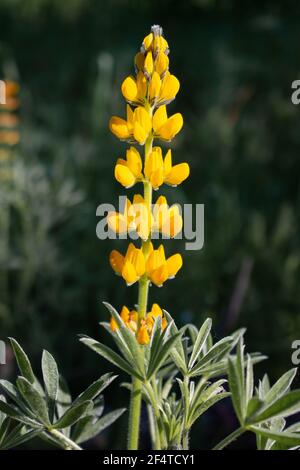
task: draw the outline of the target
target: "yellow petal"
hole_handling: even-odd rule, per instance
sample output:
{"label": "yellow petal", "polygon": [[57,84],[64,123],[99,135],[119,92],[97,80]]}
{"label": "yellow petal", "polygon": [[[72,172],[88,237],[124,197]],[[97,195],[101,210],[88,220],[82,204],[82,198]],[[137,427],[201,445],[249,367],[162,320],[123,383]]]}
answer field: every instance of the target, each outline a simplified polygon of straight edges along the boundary
{"label": "yellow petal", "polygon": [[112,316],[110,322],[110,327],[112,331],[116,331],[118,328],[118,326],[114,318]]}
{"label": "yellow petal", "polygon": [[116,233],[120,234],[128,232],[127,231],[127,221],[125,217],[121,214],[114,212],[109,212],[107,216],[107,222],[110,229]]}
{"label": "yellow petal", "polygon": [[146,76],[151,76],[153,72],[154,68],[153,58],[152,53],[153,52],[149,51],[146,56],[144,64],[144,72],[148,75]]}
{"label": "yellow petal", "polygon": [[134,112],[128,104],[126,108],[127,112],[127,122],[128,132],[131,133],[133,129],[134,119]]}
{"label": "yellow petal", "polygon": [[150,339],[147,329],[145,325],[142,325],[139,329],[137,336],[137,340],[141,345],[145,345],[149,343]]}
{"label": "yellow petal", "polygon": [[137,274],[140,278],[145,272],[145,260],[144,255],[141,249],[136,249],[135,255],[134,258],[134,266]]}
{"label": "yellow petal", "polygon": [[112,133],[115,135],[120,139],[126,139],[130,137],[130,134],[128,129],[127,122],[123,119],[120,118],[116,116],[114,116],[110,119],[109,123],[109,127]]}
{"label": "yellow petal", "polygon": [[163,80],[161,87],[160,94],[160,98],[159,96],[160,101],[169,101],[175,98],[175,97],[179,90],[180,86],[179,80],[173,75],[172,75],[168,72],[167,72],[165,77]]}
{"label": "yellow petal", "polygon": [[130,313],[128,308],[125,306],[123,306],[121,311],[120,315],[124,323],[128,322],[129,320],[129,313]]}
{"label": "yellow petal", "polygon": [[134,124],[133,133],[134,137],[137,142],[141,145],[143,145],[145,142],[148,136],[148,135],[145,131],[145,129],[141,126],[139,122],[137,122]]}
{"label": "yellow petal", "polygon": [[121,275],[124,264],[124,258],[117,250],[113,250],[110,254],[109,260],[112,268],[117,274]]}
{"label": "yellow petal", "polygon": [[114,171],[115,179],[126,188],[133,186],[136,180],[135,176],[132,172],[128,167],[121,164],[117,164],[115,167],[115,173]]}
{"label": "yellow petal", "polygon": [[152,174],[152,173],[161,168],[163,168],[163,162],[161,148],[159,147],[154,147],[151,153],[146,156],[144,168],[144,173],[146,177],[146,178],[150,179]]}
{"label": "yellow petal", "polygon": [[171,150],[169,149],[166,154],[164,160],[164,171],[165,175],[168,175],[170,172],[172,168],[172,157]]}
{"label": "yellow petal", "polygon": [[142,167],[142,161],[141,157],[139,153],[134,147],[130,147],[127,151],[126,154],[126,158],[128,167],[132,174],[137,178],[141,177]]}
{"label": "yellow petal", "polygon": [[164,179],[163,173],[163,169],[162,168],[158,168],[156,171],[152,172],[150,178],[150,182],[154,189],[158,189],[163,183]]}
{"label": "yellow petal", "polygon": [[134,112],[134,122],[138,122],[144,128],[146,133],[149,134],[150,130],[151,130],[152,124],[151,119],[148,112],[142,107],[137,107]]}
{"label": "yellow petal", "polygon": [[154,114],[153,119],[153,129],[155,133],[165,124],[168,118],[167,117],[166,106],[162,106],[158,108]]}
{"label": "yellow petal", "polygon": [[158,129],[156,132],[157,136],[164,140],[169,141],[180,131],[183,125],[183,119],[181,113],[177,113],[172,116],[160,127]]}
{"label": "yellow petal", "polygon": [[161,316],[162,318],[162,310],[158,304],[156,303],[155,302],[152,306],[150,314],[151,313],[154,317]]}
{"label": "yellow petal", "polygon": [[134,123],[133,127],[133,131],[134,137],[137,142],[143,145],[148,136],[151,129],[151,120],[149,115],[144,108],[140,107],[137,107],[134,112],[133,123]]}
{"label": "yellow petal", "polygon": [[134,267],[132,263],[126,260],[124,266],[122,270],[122,276],[126,282],[128,286],[132,285],[134,283],[138,280],[138,276]]}
{"label": "yellow petal", "polygon": [[178,208],[177,206],[173,206],[168,212],[168,214],[164,219],[161,225],[161,231],[164,235],[172,238],[176,236],[177,234],[181,232],[183,224],[182,218],[180,214],[178,212]]}
{"label": "yellow petal", "polygon": [[143,53],[140,52],[135,55],[134,63],[137,70],[142,70],[144,66],[144,60],[145,58]]}
{"label": "yellow petal", "polygon": [[149,97],[151,101],[155,99],[159,96],[160,93],[161,83],[160,77],[158,73],[154,71],[149,85]]}
{"label": "yellow petal", "polygon": [[165,53],[161,52],[158,53],[155,63],[155,69],[157,73],[161,75],[165,73],[167,70],[169,66],[169,60]]}
{"label": "yellow petal", "polygon": [[149,34],[145,37],[143,41],[143,45],[145,49],[146,50],[147,50],[151,47],[153,39],[153,33],[151,33]]}
{"label": "yellow petal", "polygon": [[166,265],[162,265],[157,269],[151,272],[149,277],[150,279],[156,286],[161,287],[166,280],[168,279],[169,273]]}
{"label": "yellow petal", "polygon": [[180,163],[182,164],[175,165],[167,175],[165,178],[165,183],[170,185],[175,186],[182,183],[184,180],[188,178],[190,171],[189,165],[186,163]]}
{"label": "yellow petal", "polygon": [[146,96],[148,83],[147,84],[147,80],[143,72],[139,72],[137,75],[137,96],[138,100],[143,102]]}
{"label": "yellow petal", "polygon": [[121,90],[123,95],[126,100],[134,102],[136,100],[137,96],[137,91],[138,93],[136,82],[135,80],[132,76],[128,76],[123,82],[121,86]]}
{"label": "yellow petal", "polygon": [[180,254],[176,254],[167,259],[167,263],[168,277],[170,279],[174,277],[176,277],[175,276],[182,266],[183,262],[182,263],[182,258]]}

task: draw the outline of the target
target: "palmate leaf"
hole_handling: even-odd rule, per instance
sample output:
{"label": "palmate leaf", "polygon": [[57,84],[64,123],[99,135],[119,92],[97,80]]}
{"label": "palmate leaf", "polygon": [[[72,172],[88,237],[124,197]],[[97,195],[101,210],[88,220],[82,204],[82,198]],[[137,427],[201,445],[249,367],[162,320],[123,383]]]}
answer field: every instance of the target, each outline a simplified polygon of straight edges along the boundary
{"label": "palmate leaf", "polygon": [[285,431],[281,432],[278,432],[257,426],[252,426],[248,427],[248,429],[255,433],[266,438],[271,439],[286,447],[290,447],[299,446],[300,444],[300,433],[293,433]]}
{"label": "palmate leaf", "polygon": [[27,416],[23,414],[21,410],[20,410],[16,407],[7,403],[2,400],[0,400],[0,411],[11,418],[15,420],[23,423],[33,428],[43,428],[43,425],[37,421],[27,417]]}
{"label": "palmate leaf", "polygon": [[89,337],[80,337],[80,341],[91,349],[128,374],[132,375],[141,380],[143,380],[143,376],[142,376],[126,361],[116,353],[110,348],[104,345]]}
{"label": "palmate leaf", "polygon": [[181,336],[181,334],[179,333],[173,336],[169,337],[165,343],[159,348],[155,357],[153,360],[150,360],[149,367],[147,371],[147,375],[146,376],[147,380],[150,380],[155,373],[163,363],[166,359],[170,353],[171,350],[177,342]]}
{"label": "palmate leaf", "polygon": [[[178,342],[176,346],[176,348],[174,348],[170,351],[170,355],[172,358],[174,362],[183,375],[185,375],[188,371],[185,355],[184,349],[182,343]],[[181,328],[180,333],[177,327],[170,314],[165,310],[163,310],[163,312],[168,323],[169,324],[171,325],[170,329],[170,333],[173,337],[176,334],[181,333],[182,336],[185,330]]]}
{"label": "palmate leaf", "polygon": [[74,441],[80,444],[89,440],[96,436],[104,430],[115,422],[126,410],[125,408],[121,408],[108,413],[104,416],[95,422],[87,417],[82,419],[86,421],[82,422],[80,427],[78,427],[73,436]]}
{"label": "palmate leaf", "polygon": [[5,450],[11,449],[16,447],[36,437],[40,436],[42,431],[38,429],[29,430],[25,427],[21,425],[21,427],[17,426],[14,429],[7,437],[1,446],[2,449]]}
{"label": "palmate leaf", "polygon": [[267,404],[255,414],[251,416],[247,419],[247,424],[258,424],[273,418],[278,417],[287,417],[292,415],[300,411],[300,390],[296,390],[289,392],[279,398],[269,405]]}
{"label": "palmate leaf", "polygon": [[193,376],[201,375],[204,367],[208,367],[211,363],[216,361],[220,361],[224,355],[225,355],[230,351],[232,342],[232,337],[225,337],[215,344],[194,366],[189,373],[190,377],[195,377]]}

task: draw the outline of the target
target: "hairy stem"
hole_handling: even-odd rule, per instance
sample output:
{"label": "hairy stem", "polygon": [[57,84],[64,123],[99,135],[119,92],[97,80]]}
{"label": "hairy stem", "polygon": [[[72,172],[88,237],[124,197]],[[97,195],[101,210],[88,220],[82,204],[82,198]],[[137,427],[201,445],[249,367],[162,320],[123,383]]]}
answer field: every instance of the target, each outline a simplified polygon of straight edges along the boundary
{"label": "hairy stem", "polygon": [[235,440],[241,435],[247,431],[244,428],[240,427],[233,432],[216,445],[212,450],[221,450]]}
{"label": "hairy stem", "polygon": [[82,448],[62,433],[59,431],[55,429],[49,429],[49,431],[48,432],[55,437],[55,439],[61,443],[63,448],[66,450],[82,450]]}

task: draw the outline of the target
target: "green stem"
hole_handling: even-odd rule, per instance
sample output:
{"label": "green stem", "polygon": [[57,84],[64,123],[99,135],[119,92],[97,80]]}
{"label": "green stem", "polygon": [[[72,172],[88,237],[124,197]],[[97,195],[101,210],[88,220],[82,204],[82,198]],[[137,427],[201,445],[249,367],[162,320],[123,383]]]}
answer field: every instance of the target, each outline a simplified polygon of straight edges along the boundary
{"label": "green stem", "polygon": [[233,432],[216,445],[212,450],[221,450],[235,440],[241,435],[247,431],[244,428],[240,427]]}
{"label": "green stem", "polygon": [[[137,450],[139,442],[139,433],[141,409],[142,397],[142,389],[143,383],[139,379],[133,378],[132,381],[132,387],[130,404],[129,417],[128,442],[128,450]],[[145,274],[139,281],[138,306],[138,328],[142,319],[146,316],[147,310],[149,284],[149,280]],[[152,204],[152,185],[146,181],[144,183],[144,199],[150,211]],[[153,137],[150,135],[145,143],[145,159],[152,150]],[[150,238],[147,240],[142,242],[142,249],[145,256],[148,254],[150,246]]]}
{"label": "green stem", "polygon": [[62,433],[59,431],[55,429],[49,429],[49,431],[48,432],[53,435],[53,437],[62,444],[62,447],[66,450],[82,450],[82,448]]}
{"label": "green stem", "polygon": [[183,450],[189,450],[189,430],[184,430],[182,436],[182,446]]}
{"label": "green stem", "polygon": [[139,438],[139,430],[141,409],[142,393],[142,381],[136,378],[133,378],[132,383],[132,387],[130,404],[129,417],[129,422],[128,445],[128,450],[138,450]]}

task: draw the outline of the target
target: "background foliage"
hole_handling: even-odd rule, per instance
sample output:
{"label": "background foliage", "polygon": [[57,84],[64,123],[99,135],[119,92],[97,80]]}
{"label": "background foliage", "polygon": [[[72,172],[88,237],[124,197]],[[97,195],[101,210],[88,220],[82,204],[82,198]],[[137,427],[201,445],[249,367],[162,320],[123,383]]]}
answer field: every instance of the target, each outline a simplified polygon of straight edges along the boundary
{"label": "background foliage", "polygon": [[[151,288],[151,300],[158,302],[178,319],[178,323],[194,322],[198,325],[209,315],[213,317],[215,339],[241,326],[247,326],[248,350],[261,350],[269,356],[267,367],[271,377],[277,377],[290,366],[291,342],[300,338],[300,273],[299,216],[300,200],[299,181],[300,109],[291,103],[291,82],[300,76],[300,58],[296,48],[300,38],[297,16],[300,12],[296,2],[288,1],[164,0],[57,1],[53,0],[2,0],[0,4],[0,50],[1,78],[17,79],[21,86],[20,130],[21,141],[12,160],[14,175],[11,181],[2,178],[0,189],[1,207],[1,243],[9,238],[9,247],[1,257],[1,305],[0,314],[1,338],[13,336],[20,340],[30,355],[38,361],[42,347],[52,351],[75,392],[110,368],[105,362],[98,362],[76,339],[77,333],[100,334],[99,321],[107,320],[107,314],[99,301],[108,300],[117,308],[136,303],[136,287],[128,289],[114,276],[108,265],[109,250],[122,242],[100,241],[96,238],[96,207],[103,202],[117,202],[118,186],[113,177],[114,162],[126,149],[107,131],[110,114],[124,114],[119,87],[121,81],[132,69],[132,57],[142,39],[154,22],[162,25],[170,45],[172,70],[181,80],[181,91],[171,109],[184,113],[184,130],[173,146],[174,161],[189,161],[192,177],[175,192],[177,202],[205,203],[205,246],[201,252],[184,252],[184,270],[164,289]],[[200,426],[191,445],[204,447],[213,434],[214,425],[223,426],[222,436],[232,427],[230,411],[222,405],[206,419],[206,438]],[[111,437],[94,445],[116,447],[124,445],[126,418]],[[109,405],[121,407],[127,402],[127,391],[119,389],[115,380]],[[9,234],[4,231],[3,206],[10,207]],[[183,242],[175,241],[170,248],[184,250]],[[9,365],[0,372],[6,376],[11,373]]]}

